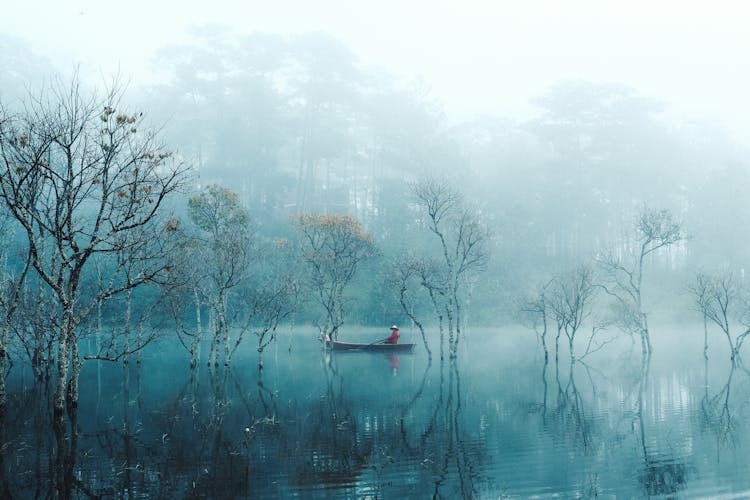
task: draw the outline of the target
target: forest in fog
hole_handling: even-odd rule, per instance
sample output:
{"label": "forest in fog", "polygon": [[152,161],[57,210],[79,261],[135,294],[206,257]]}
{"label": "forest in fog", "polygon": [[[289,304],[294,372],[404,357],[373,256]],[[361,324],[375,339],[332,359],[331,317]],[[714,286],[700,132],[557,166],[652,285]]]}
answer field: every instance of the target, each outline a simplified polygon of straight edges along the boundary
{"label": "forest in fog", "polygon": [[[1,349],[3,363],[28,361],[40,375],[57,370],[56,408],[62,409],[65,396],[77,400],[76,373],[86,360],[126,361],[159,336],[178,337],[192,362],[228,363],[243,342],[260,352],[293,325],[312,343],[319,336],[344,337],[353,326],[415,325],[426,347],[446,355],[455,356],[463,329],[554,317],[572,340],[580,322],[591,317],[585,304],[598,291],[600,325],[615,323],[640,337],[649,352],[646,314],[666,314],[697,321],[715,311],[708,303],[717,281],[741,290],[750,246],[750,213],[742,192],[748,183],[747,151],[717,125],[674,115],[669,105],[618,82],[560,81],[533,99],[538,114],[524,122],[490,114],[466,123],[448,119],[426,81],[406,81],[356,58],[343,42],[323,33],[237,35],[205,27],[192,44],[164,47],[156,60],[158,83],[130,87],[127,74],[106,76],[102,82],[82,81],[74,67],[62,74],[16,39],[0,38],[0,146],[2,165],[1,246],[3,335]],[[572,296],[583,301],[567,312],[544,300]]]}

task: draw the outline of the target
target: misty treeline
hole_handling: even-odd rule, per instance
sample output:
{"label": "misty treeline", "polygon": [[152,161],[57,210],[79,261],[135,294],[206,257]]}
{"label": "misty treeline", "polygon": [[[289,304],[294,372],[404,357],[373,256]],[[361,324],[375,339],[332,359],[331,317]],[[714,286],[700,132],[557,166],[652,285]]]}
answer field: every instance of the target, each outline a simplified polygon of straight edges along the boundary
{"label": "misty treeline", "polygon": [[[282,330],[305,324],[306,339],[338,336],[344,325],[413,324],[429,356],[438,347],[441,358],[457,356],[466,325],[493,325],[516,318],[520,310],[559,344],[564,334],[574,359],[575,339],[585,327],[591,334],[584,355],[604,344],[592,336],[614,324],[640,342],[644,355],[652,351],[648,317],[658,304],[720,326],[737,353],[747,329],[730,330],[744,324],[744,259],[750,249],[748,209],[740,194],[748,179],[746,152],[716,125],[674,118],[668,106],[622,85],[572,81],[558,83],[533,101],[540,112],[525,122],[490,116],[463,123],[449,121],[424,82],[407,82],[361,62],[340,42],[320,32],[291,36],[264,34],[238,35],[208,27],[195,32],[194,43],[163,48],[153,67],[159,83],[130,89],[115,78],[97,91],[74,78],[52,77],[53,67],[16,41],[3,37],[0,55],[0,144],[2,156],[2,320],[0,359],[3,375],[13,361],[28,360],[39,378],[55,378],[55,409],[78,400],[77,377],[85,360],[128,361],[159,335],[175,336],[185,348],[191,363],[227,364],[250,337],[262,367],[262,352]],[[721,295],[722,284],[732,284],[732,294]]]}

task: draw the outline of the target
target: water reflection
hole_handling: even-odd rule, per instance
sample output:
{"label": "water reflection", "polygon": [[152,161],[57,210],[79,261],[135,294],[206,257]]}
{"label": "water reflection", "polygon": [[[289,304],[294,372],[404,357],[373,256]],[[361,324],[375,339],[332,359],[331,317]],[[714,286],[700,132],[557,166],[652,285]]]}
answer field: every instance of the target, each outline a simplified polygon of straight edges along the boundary
{"label": "water reflection", "polygon": [[463,498],[475,498],[486,485],[490,485],[489,479],[476,466],[487,459],[486,449],[480,440],[474,439],[463,430],[464,423],[461,417],[462,407],[461,381],[457,363],[450,362],[447,389],[442,385],[444,364],[440,364],[441,372],[441,396],[438,401],[444,401],[444,406],[436,405],[436,411],[444,412],[447,425],[434,427],[435,432],[427,449],[432,449],[437,459],[443,452],[439,475],[435,482],[434,498],[453,498],[459,495]]}
{"label": "water reflection", "polygon": [[651,440],[647,439],[646,423],[644,417],[644,397],[649,379],[649,374],[651,357],[647,356],[643,359],[639,376],[637,380],[638,394],[635,411],[638,425],[641,449],[643,456],[643,470],[639,476],[639,480],[646,496],[665,495],[672,496],[685,487],[688,479],[688,468],[680,456],[675,456],[661,448],[654,450],[649,448],[648,444]]}
{"label": "water reflection", "polygon": [[52,475],[53,479],[48,497],[71,498],[74,487],[88,494],[86,485],[77,479],[74,474],[78,452],[78,438],[79,434],[77,409],[73,408],[69,413],[69,420],[57,414],[54,418],[53,429],[55,437],[56,451],[54,455],[54,470]]}
{"label": "water reflection", "polygon": [[83,370],[93,391],[82,395],[79,410],[56,422],[44,390],[15,390],[0,418],[0,497],[110,497],[363,498],[496,498],[502,496],[572,497],[719,496],[727,486],[738,492],[750,488],[746,394],[750,377],[743,365],[714,367],[710,375],[700,364],[677,367],[624,358],[595,363],[578,361],[554,364],[507,349],[482,351],[468,358],[433,362],[419,353],[394,358],[380,353],[328,353],[314,349],[269,353],[264,371],[258,372],[252,352],[231,366],[190,370],[185,361],[144,357],[143,367],[106,364]]}
{"label": "water reflection", "polygon": [[[583,397],[576,384],[575,369],[586,365],[579,362],[571,362],[568,368],[567,378],[561,378],[559,364],[555,365],[555,379],[557,387],[556,401],[553,407],[548,409],[545,401],[543,415],[545,426],[552,426],[551,433],[556,436],[573,437],[584,453],[588,451],[594,438],[596,421],[592,413],[587,411]],[[591,391],[594,395],[597,391],[591,378]],[[545,381],[545,398],[546,396],[546,379]]]}
{"label": "water reflection", "polygon": [[[750,373],[744,365],[741,357],[737,354],[730,366],[725,382],[721,385],[719,390],[712,393],[710,392],[709,375],[709,361],[707,356],[704,365],[705,391],[700,403],[701,425],[715,435],[717,448],[734,447],[738,441],[738,434],[740,430],[740,419],[736,405],[742,405],[746,402],[746,398],[742,398],[736,403],[732,397],[737,391],[732,391],[736,373],[743,373],[750,378]],[[741,396],[745,395],[740,392]]]}

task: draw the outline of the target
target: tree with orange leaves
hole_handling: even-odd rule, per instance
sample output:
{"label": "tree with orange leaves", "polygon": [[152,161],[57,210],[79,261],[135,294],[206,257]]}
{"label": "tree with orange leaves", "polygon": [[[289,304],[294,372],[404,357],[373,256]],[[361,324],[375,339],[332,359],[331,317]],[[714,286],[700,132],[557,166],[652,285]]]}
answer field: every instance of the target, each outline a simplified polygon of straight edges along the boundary
{"label": "tree with orange leaves", "polygon": [[345,288],[352,280],[360,263],[375,254],[375,246],[371,238],[362,228],[360,224],[355,218],[345,215],[320,215],[304,213],[295,216],[293,221],[300,237],[302,255],[310,270],[310,287],[318,304],[323,307],[324,315],[317,323],[322,338],[328,336],[332,339],[337,338],[339,328],[344,322],[346,299],[344,295]]}

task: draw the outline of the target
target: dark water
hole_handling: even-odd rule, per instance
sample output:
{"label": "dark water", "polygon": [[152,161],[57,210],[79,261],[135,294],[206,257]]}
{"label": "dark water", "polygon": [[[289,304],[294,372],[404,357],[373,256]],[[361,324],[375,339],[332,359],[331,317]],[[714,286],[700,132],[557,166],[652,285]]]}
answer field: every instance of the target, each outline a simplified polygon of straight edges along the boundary
{"label": "dark water", "polygon": [[567,355],[545,365],[532,334],[521,328],[469,333],[455,362],[428,361],[424,349],[396,357],[373,353],[324,353],[312,338],[298,334],[294,340],[283,339],[265,355],[265,370],[259,375],[250,345],[230,369],[189,371],[185,351],[165,343],[145,353],[141,367],[88,362],[84,367],[79,411],[62,426],[52,424],[47,396],[18,365],[10,373],[13,394],[0,431],[0,497],[251,498],[535,498],[750,497],[750,443],[748,439],[750,375],[740,364],[733,369],[716,336],[709,363],[702,358],[702,329],[654,331],[655,353],[649,364],[642,364],[638,345],[631,353],[629,341],[618,342],[572,366]]}

